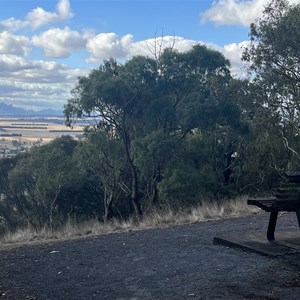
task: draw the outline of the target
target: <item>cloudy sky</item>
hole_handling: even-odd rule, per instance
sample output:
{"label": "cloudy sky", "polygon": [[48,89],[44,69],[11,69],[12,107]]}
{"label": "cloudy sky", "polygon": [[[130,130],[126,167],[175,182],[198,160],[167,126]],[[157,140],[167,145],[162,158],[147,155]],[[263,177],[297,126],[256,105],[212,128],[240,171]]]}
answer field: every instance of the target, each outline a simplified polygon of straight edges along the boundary
{"label": "cloudy sky", "polygon": [[[78,76],[86,75],[93,68],[97,68],[103,59],[114,57],[123,62],[138,54],[151,55],[155,37],[163,37],[165,47],[176,38],[175,48],[184,52],[199,42],[220,51],[231,61],[233,74],[241,75],[243,68],[240,58],[243,46],[248,44],[249,24],[259,17],[268,0],[109,0],[0,0],[0,101],[20,107],[37,110],[47,108],[61,109],[70,97],[70,90],[75,86]],[[299,3],[300,0],[290,0],[291,3]]]}

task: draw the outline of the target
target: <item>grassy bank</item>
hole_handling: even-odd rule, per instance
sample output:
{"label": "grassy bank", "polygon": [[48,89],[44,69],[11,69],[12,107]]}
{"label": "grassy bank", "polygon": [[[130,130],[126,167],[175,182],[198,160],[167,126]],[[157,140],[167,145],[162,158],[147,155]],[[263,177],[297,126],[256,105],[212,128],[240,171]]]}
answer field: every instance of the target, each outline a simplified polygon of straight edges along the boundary
{"label": "grassy bank", "polygon": [[0,244],[5,244],[20,243],[36,241],[57,240],[73,238],[94,234],[94,235],[107,234],[117,232],[128,232],[134,230],[140,230],[161,227],[173,226],[183,224],[228,218],[245,216],[250,214],[257,213],[259,209],[246,205],[246,197],[227,201],[221,204],[213,203],[209,203],[187,210],[179,212],[175,212],[171,210],[159,211],[154,211],[145,215],[141,221],[137,222],[132,219],[125,221],[114,219],[108,223],[104,224],[95,220],[78,225],[74,225],[69,222],[60,230],[54,232],[50,230],[43,229],[38,231],[33,230],[29,227],[12,233],[8,233],[0,239]]}

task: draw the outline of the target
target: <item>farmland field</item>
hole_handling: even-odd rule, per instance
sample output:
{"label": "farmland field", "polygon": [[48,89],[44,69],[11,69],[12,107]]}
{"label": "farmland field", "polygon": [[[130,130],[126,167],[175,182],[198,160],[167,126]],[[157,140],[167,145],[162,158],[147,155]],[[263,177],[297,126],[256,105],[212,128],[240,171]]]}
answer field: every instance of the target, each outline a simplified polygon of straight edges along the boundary
{"label": "farmland field", "polygon": [[64,125],[64,118],[38,118],[0,117],[0,158],[7,157],[11,157],[21,152],[24,152],[35,146],[39,146],[43,144],[47,143],[56,138],[64,135],[68,135],[77,138],[83,134],[85,123],[81,121],[78,125],[73,127],[72,129]]}
{"label": "farmland field", "polygon": [[6,140],[17,139],[20,141],[35,141],[43,139],[46,142],[52,140],[57,137],[64,135],[68,135],[76,137],[82,134],[84,128],[84,124],[80,124],[76,126],[72,129],[64,125],[64,121],[63,118],[28,118],[6,117],[0,117],[0,137]]}

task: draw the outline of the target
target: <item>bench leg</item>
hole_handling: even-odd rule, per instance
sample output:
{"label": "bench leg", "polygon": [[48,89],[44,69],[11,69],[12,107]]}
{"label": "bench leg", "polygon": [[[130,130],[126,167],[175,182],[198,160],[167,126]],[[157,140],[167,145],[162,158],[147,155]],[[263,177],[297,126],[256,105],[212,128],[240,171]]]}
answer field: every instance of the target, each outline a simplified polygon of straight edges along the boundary
{"label": "bench leg", "polygon": [[278,212],[271,212],[269,220],[268,228],[267,233],[267,237],[268,241],[274,241],[275,239],[275,238],[274,234],[277,220]]}
{"label": "bench leg", "polygon": [[300,229],[300,209],[296,210],[296,213],[299,227]]}

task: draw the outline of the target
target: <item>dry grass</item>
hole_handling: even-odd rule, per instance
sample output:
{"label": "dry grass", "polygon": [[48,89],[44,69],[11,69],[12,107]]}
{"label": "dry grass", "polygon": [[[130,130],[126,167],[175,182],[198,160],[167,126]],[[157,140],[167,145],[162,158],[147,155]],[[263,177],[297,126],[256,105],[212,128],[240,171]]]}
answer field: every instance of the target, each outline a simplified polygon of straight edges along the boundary
{"label": "dry grass", "polygon": [[13,233],[9,233],[0,239],[0,244],[20,244],[53,240],[63,240],[76,238],[91,235],[95,235],[108,234],[116,232],[128,232],[134,230],[138,230],[179,225],[183,224],[235,217],[239,217],[257,213],[260,209],[253,207],[251,207],[246,204],[246,197],[227,201],[223,204],[209,203],[190,210],[176,213],[171,210],[163,211],[165,212],[155,211],[145,216],[142,221],[137,223],[133,219],[126,221],[120,221],[115,219],[106,224],[101,223],[97,221],[92,221],[79,225],[72,225],[71,222],[67,223],[60,231],[53,232],[45,229],[39,231],[35,231],[29,228],[26,228]]}
{"label": "dry grass", "polygon": [[189,223],[200,222],[204,222],[210,220],[215,220],[227,218],[238,217],[244,216],[259,212],[259,208],[248,206],[246,202],[247,196],[244,197],[230,200],[220,204],[214,203],[209,202],[201,206],[196,207],[188,211],[178,212],[176,213],[171,210],[168,210],[162,213],[158,212],[154,212],[145,217],[140,223],[139,226],[143,228],[159,227],[164,226],[169,226]]}

